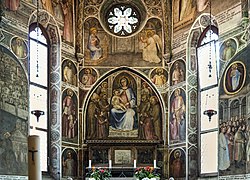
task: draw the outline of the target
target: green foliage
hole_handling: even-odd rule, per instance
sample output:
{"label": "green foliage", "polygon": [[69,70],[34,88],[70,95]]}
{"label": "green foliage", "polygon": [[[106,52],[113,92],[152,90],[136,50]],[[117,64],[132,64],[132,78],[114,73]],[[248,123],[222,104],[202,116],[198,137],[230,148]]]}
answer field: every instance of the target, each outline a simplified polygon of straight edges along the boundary
{"label": "green foliage", "polygon": [[146,166],[148,167],[144,167],[138,168],[135,170],[134,176],[140,180],[142,180],[144,178],[150,178],[148,179],[153,178],[158,178],[161,176],[155,171],[157,170],[152,167]]}
{"label": "green foliage", "polygon": [[88,177],[93,178],[96,180],[109,180],[110,178],[111,177],[112,177],[111,173],[108,169],[98,168],[97,169],[93,168],[87,175]]}

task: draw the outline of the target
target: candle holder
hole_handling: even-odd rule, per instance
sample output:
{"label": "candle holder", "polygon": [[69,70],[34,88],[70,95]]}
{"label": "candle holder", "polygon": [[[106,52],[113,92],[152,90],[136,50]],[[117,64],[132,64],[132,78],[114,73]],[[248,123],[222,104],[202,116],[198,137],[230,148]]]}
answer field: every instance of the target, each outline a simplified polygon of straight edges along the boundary
{"label": "candle holder", "polygon": [[40,116],[45,114],[45,112],[40,110],[35,110],[31,111],[31,114],[35,115],[37,117],[37,121],[38,123],[39,119]]}
{"label": "candle holder", "polygon": [[203,114],[208,116],[209,120],[210,123],[211,119],[212,116],[217,114],[217,111],[210,109],[206,110],[203,112]]}

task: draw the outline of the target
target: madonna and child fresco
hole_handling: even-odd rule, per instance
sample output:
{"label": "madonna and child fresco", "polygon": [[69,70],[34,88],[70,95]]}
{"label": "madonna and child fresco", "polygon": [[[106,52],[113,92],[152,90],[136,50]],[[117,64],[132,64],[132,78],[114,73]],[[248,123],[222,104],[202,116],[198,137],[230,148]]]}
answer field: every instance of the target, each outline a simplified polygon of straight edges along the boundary
{"label": "madonna and child fresco", "polygon": [[[99,85],[97,89],[92,95],[88,104],[87,117],[87,125],[89,130],[87,135],[88,139],[104,139],[110,137],[128,137],[139,138],[149,140],[161,140],[161,109],[159,100],[149,85],[145,82],[137,77],[128,73],[122,72],[113,79],[112,87],[108,87],[108,83],[104,81]],[[110,92],[106,90],[110,88]],[[138,83],[140,84],[138,88]]]}
{"label": "madonna and child fresco", "polygon": [[[136,105],[136,96],[133,90],[129,85],[129,79],[125,76],[120,79],[120,84],[119,88],[114,90],[115,93],[112,98],[112,105],[110,117],[110,121],[111,127],[115,129],[128,130],[133,130],[134,127],[136,127],[136,120],[135,122],[136,116],[136,110],[134,109]],[[116,104],[114,103],[114,99],[116,99],[119,98],[118,101],[116,100]],[[121,105],[116,105],[118,102]]]}

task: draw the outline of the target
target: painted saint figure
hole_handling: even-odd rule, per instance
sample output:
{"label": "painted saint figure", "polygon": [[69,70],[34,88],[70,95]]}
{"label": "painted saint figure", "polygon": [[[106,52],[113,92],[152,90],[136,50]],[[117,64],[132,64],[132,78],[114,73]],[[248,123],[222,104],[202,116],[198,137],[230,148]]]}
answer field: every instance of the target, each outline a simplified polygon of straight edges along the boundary
{"label": "painted saint figure", "polygon": [[102,49],[100,45],[100,40],[97,35],[97,29],[94,27],[93,27],[90,29],[90,33],[88,41],[88,45],[87,47],[90,51],[91,60],[97,60],[101,58],[102,56]]}
{"label": "painted saint figure", "polygon": [[231,58],[235,53],[235,49],[232,45],[232,42],[229,40],[228,40],[225,45],[225,47],[223,51],[222,58],[222,59],[226,61],[230,59],[231,59]]}
{"label": "painted saint figure", "polygon": [[234,150],[234,154],[235,166],[236,168],[240,168],[245,165],[243,164],[244,158],[244,141],[245,143],[244,135],[242,129],[243,126],[241,125],[239,125],[237,132],[235,134],[234,145],[235,143]]}
{"label": "painted saint figure", "polygon": [[184,73],[182,69],[181,70],[179,64],[177,61],[174,65],[174,69],[172,75],[172,85],[175,85],[183,81],[184,79],[184,74],[182,73]]}
{"label": "painted saint figure", "polygon": [[26,45],[22,39],[20,38],[14,38],[16,39],[12,41],[12,49],[15,54],[18,58],[25,58],[27,55],[27,49]]}
{"label": "painted saint figure", "polygon": [[65,67],[64,68],[63,73],[64,81],[70,84],[75,85],[76,85],[76,75],[75,75],[72,62],[69,61]]}
{"label": "painted saint figure", "polygon": [[120,90],[120,96],[126,108],[126,110],[117,109],[113,107],[112,106],[110,117],[110,121],[112,128],[116,129],[125,130],[133,130],[135,118],[135,110],[132,108],[135,108],[136,104],[136,97],[131,87],[129,87],[129,82],[128,78],[124,76],[120,80],[120,87],[119,92]]}
{"label": "painted saint figure", "polygon": [[5,4],[6,8],[10,10],[11,11],[17,11],[18,8],[20,3],[20,0],[5,0]]}
{"label": "painted saint figure", "polygon": [[154,131],[152,119],[149,114],[150,114],[150,105],[149,98],[146,93],[141,96],[141,101],[139,106],[138,109],[140,120],[139,125],[140,123],[139,136],[139,137],[143,139],[150,140],[154,139]]}
{"label": "painted saint figure", "polygon": [[238,70],[238,66],[236,63],[232,65],[231,68],[230,76],[231,80],[232,90],[234,91],[238,88],[240,80],[241,74],[242,73]]}
{"label": "painted saint figure", "polygon": [[64,16],[64,22],[63,37],[65,41],[72,43],[73,41],[73,25],[72,21],[73,23],[72,2],[71,0],[62,0],[61,4]]}
{"label": "painted saint figure", "polygon": [[151,96],[149,100],[150,102],[150,115],[152,119],[153,123],[154,131],[155,135],[154,136],[155,139],[161,139],[161,110],[160,105],[156,96]]}
{"label": "painted saint figure", "polygon": [[74,109],[75,107],[74,102],[72,97],[73,95],[73,91],[70,89],[68,89],[67,92],[67,94],[63,100],[62,105],[63,110],[62,121],[62,134],[64,137],[68,137],[69,130],[70,128],[70,124],[69,126],[70,122],[71,118],[73,118],[74,114],[73,111],[74,113]]}
{"label": "painted saint figure", "polygon": [[218,164],[219,170],[230,170],[228,169],[230,165],[230,160],[228,146],[228,142],[225,135],[226,131],[226,127],[221,127],[221,131],[219,135],[219,160],[218,158],[219,166]]}
{"label": "painted saint figure", "polygon": [[87,86],[89,86],[95,83],[96,79],[96,78],[92,73],[92,69],[88,68],[87,67],[84,71],[84,75],[82,77],[82,83]]}
{"label": "painted saint figure", "polygon": [[54,15],[54,11],[52,5],[52,1],[50,0],[42,0],[41,3],[42,1],[42,5],[44,9],[48,11],[51,15]]}
{"label": "painted saint figure", "polygon": [[74,160],[71,152],[69,152],[67,153],[67,157],[64,161],[63,159],[63,176],[74,176],[76,175],[75,171],[76,173],[76,164],[75,160]]}
{"label": "painted saint figure", "polygon": [[96,138],[97,134],[96,135],[97,129],[97,117],[100,113],[99,103],[100,99],[100,96],[98,94],[94,93],[93,94],[91,97],[91,98],[88,108],[87,112],[88,118],[88,138],[91,139]]}
{"label": "painted saint figure", "polygon": [[175,153],[172,155],[174,159],[173,160],[170,166],[170,174],[175,178],[179,178],[184,176],[185,168],[184,170],[185,166],[184,168],[184,162],[181,157],[182,155],[180,150],[178,150],[180,149],[176,150],[172,153]]}
{"label": "painted saint figure", "polygon": [[184,140],[185,138],[185,103],[183,98],[180,93],[180,89],[176,89],[174,92],[174,97],[172,102],[171,105],[172,118],[170,122],[170,134],[171,140]]}
{"label": "painted saint figure", "polygon": [[162,45],[160,37],[152,30],[147,30],[146,34],[146,38],[141,37],[141,40],[144,44],[143,53],[142,51],[143,59],[144,60],[150,62],[156,63],[160,63],[161,61],[161,60],[158,55],[158,53],[160,53],[162,49]]}
{"label": "painted saint figure", "polygon": [[167,80],[163,72],[163,69],[161,68],[157,68],[156,70],[156,74],[153,76],[152,81],[155,85],[159,86],[163,86],[167,81]]}

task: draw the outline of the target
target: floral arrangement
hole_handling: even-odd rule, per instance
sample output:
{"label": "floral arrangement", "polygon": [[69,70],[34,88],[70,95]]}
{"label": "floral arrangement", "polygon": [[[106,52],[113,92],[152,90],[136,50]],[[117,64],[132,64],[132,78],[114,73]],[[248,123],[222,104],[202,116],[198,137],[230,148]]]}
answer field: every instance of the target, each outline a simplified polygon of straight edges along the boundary
{"label": "floral arrangement", "polygon": [[98,180],[109,180],[110,178],[111,177],[112,177],[111,173],[108,169],[102,168],[92,168],[92,169],[87,175],[90,179],[93,178],[91,179]]}
{"label": "floral arrangement", "polygon": [[151,179],[151,180],[155,179],[159,179],[160,177],[161,176],[157,173],[155,168],[148,166],[147,167],[143,167],[139,168],[136,169],[134,175],[137,179],[142,180]]}

